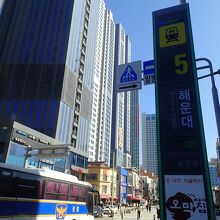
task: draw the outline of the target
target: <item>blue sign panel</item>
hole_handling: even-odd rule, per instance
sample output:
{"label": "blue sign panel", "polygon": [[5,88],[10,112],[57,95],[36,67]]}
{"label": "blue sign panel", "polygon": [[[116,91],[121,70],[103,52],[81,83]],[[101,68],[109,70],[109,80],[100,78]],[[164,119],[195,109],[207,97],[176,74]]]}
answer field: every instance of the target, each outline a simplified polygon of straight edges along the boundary
{"label": "blue sign panel", "polygon": [[143,71],[144,75],[147,75],[150,74],[148,75],[155,74],[154,61],[155,60],[151,60],[143,62]]}
{"label": "blue sign panel", "polygon": [[137,75],[130,65],[129,64],[123,73],[120,79],[120,83],[130,82],[132,81],[136,81],[137,79]]}

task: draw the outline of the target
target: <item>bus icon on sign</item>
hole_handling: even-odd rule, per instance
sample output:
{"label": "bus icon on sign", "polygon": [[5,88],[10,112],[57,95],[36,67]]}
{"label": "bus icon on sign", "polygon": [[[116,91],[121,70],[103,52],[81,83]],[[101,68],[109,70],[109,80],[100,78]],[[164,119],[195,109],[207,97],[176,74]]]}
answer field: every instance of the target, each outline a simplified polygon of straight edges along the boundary
{"label": "bus icon on sign", "polygon": [[177,27],[169,27],[168,29],[167,27],[166,34],[167,43],[175,41],[180,41],[178,39],[179,35]]}

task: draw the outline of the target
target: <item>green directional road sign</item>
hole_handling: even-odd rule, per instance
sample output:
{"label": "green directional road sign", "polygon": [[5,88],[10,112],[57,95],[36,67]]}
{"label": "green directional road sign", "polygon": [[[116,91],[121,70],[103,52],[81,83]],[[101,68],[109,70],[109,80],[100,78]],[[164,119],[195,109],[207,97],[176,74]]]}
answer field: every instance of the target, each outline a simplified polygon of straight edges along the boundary
{"label": "green directional road sign", "polygon": [[153,13],[154,32],[154,43],[156,86],[158,134],[158,148],[159,170],[160,192],[161,214],[161,219],[172,220],[188,219],[193,220],[201,220],[214,219],[213,206],[208,168],[207,157],[204,134],[199,95],[193,47],[192,35],[188,3],[181,5],[157,11]]}

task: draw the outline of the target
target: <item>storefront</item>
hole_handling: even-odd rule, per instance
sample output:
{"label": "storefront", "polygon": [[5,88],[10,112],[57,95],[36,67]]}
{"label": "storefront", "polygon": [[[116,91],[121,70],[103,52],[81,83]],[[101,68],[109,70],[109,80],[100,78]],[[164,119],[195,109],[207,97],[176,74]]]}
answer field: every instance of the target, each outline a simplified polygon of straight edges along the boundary
{"label": "storefront", "polygon": [[140,204],[140,203],[143,199],[138,197],[132,196],[127,196],[127,203],[130,204]]}

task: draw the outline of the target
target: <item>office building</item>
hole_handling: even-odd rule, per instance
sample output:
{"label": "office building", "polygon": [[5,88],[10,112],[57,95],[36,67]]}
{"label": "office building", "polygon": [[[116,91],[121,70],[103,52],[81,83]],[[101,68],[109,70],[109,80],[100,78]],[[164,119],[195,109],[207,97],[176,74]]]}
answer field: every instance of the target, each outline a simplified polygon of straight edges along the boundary
{"label": "office building", "polygon": [[[92,19],[97,16],[95,1],[87,0],[67,0],[63,1],[57,0],[44,1],[24,0],[15,1],[13,0],[5,0],[2,9],[0,19],[0,129],[0,152],[3,162],[7,157],[7,152],[3,154],[8,147],[5,140],[7,127],[13,120],[47,136],[55,139],[64,144],[70,144],[73,150],[84,153],[83,157],[88,156],[89,146],[89,132],[92,108],[93,78],[93,73],[90,68],[94,61],[94,42],[96,42],[94,37],[94,29]],[[72,154],[72,160],[76,159]]]}
{"label": "office building", "polygon": [[157,148],[156,129],[156,118],[155,114],[150,114],[142,113],[142,168],[148,171],[152,172],[156,175],[158,174],[158,170],[157,153]]}
{"label": "office building", "polygon": [[[137,152],[137,131],[135,123],[137,111],[130,107],[135,101],[131,92],[118,94],[113,113],[117,108],[117,114],[112,118],[113,97],[113,82],[114,66],[131,61],[131,41],[126,35],[121,25],[116,25],[117,33],[115,33],[115,26],[111,11],[106,10],[104,0],[67,0],[63,1],[57,0],[44,1],[24,0],[0,0],[1,15],[0,20],[0,125],[0,155],[1,161],[6,161],[10,151],[7,144],[10,133],[7,129],[13,120],[25,126],[25,130],[35,131],[62,144],[69,144],[74,155],[70,154],[70,164],[76,160],[75,151],[79,154],[78,161],[82,161],[86,168],[86,157],[91,161],[104,161],[109,165],[110,161],[112,135],[112,121],[115,125],[114,132],[116,143],[118,165],[131,167],[131,152]],[[135,126],[131,127],[131,119]],[[73,171],[79,169],[72,166]],[[137,164],[139,157],[135,156]],[[25,145],[20,147],[26,148]]]}

